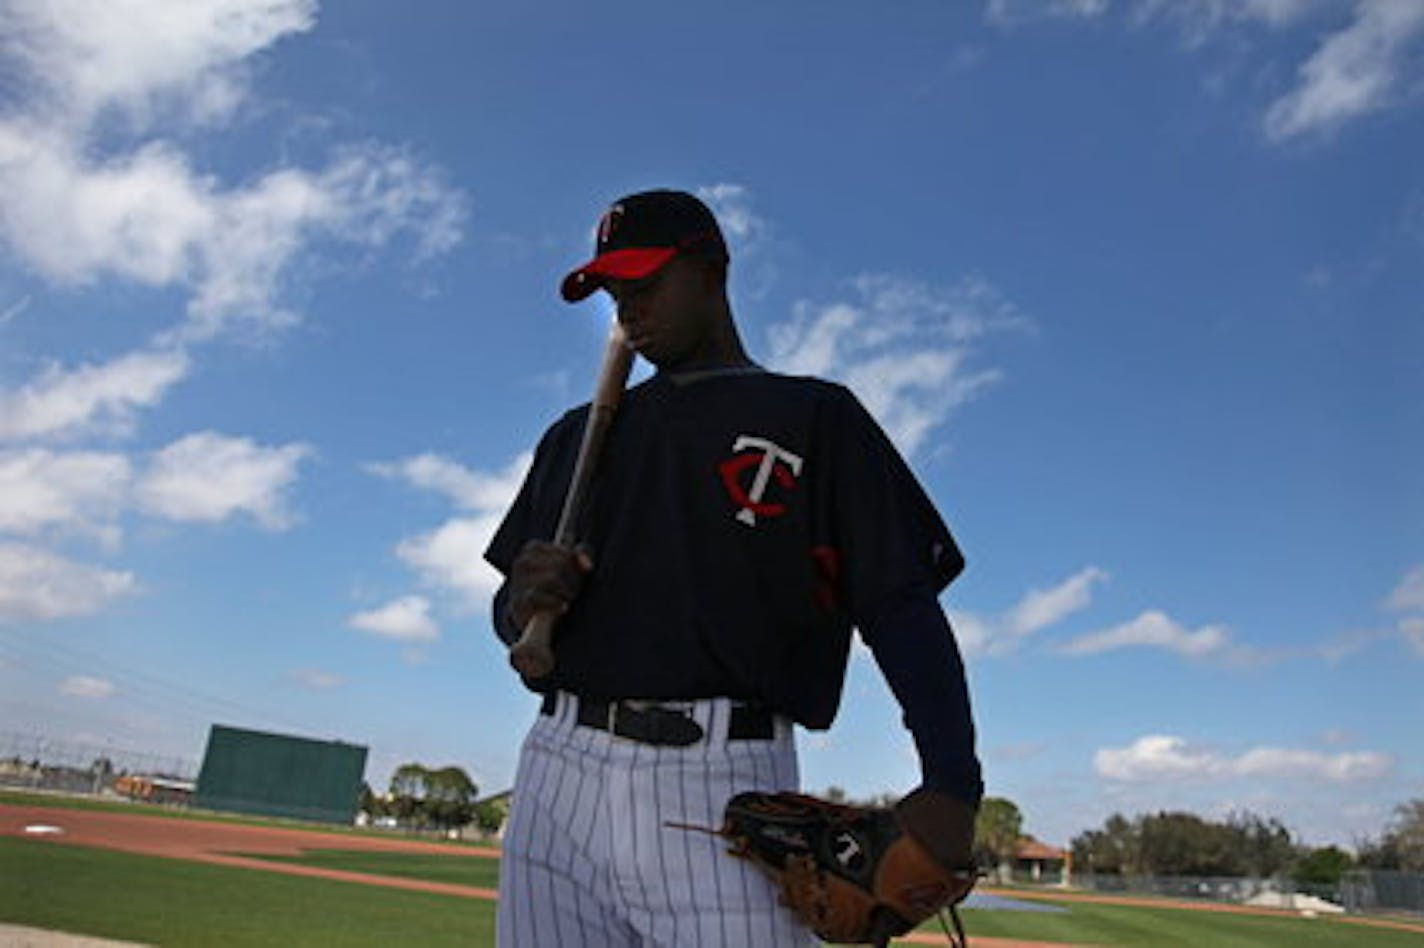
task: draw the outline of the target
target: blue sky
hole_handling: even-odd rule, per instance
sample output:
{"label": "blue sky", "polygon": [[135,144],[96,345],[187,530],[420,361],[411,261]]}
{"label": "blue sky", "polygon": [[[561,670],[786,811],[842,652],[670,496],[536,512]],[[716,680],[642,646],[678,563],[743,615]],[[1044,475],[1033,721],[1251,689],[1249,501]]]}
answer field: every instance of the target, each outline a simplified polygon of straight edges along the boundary
{"label": "blue sky", "polygon": [[[1424,448],[1424,6],[1389,0],[1153,0],[724,4],[715,10],[644,3],[492,5],[289,0],[76,0],[62,16],[38,0],[0,2],[0,730],[196,759],[212,722],[369,744],[373,784],[404,760],[465,766],[487,792],[507,787],[533,706],[487,627],[493,576],[478,558],[545,424],[590,390],[608,314],[602,301],[565,307],[556,281],[589,252],[593,221],[611,198],[655,185],[695,189],[721,212],[733,248],[733,302],[751,352],[768,367],[830,376],[852,385],[904,449],[966,549],[970,567],[945,598],[967,656],[989,792],[1016,800],[1035,834],[1059,845],[1113,813],[1185,807],[1216,818],[1241,808],[1282,819],[1305,841],[1349,843],[1380,831],[1395,804],[1424,794]],[[917,767],[887,689],[858,647],[835,728],[802,737],[804,784],[866,795],[913,787]]]}

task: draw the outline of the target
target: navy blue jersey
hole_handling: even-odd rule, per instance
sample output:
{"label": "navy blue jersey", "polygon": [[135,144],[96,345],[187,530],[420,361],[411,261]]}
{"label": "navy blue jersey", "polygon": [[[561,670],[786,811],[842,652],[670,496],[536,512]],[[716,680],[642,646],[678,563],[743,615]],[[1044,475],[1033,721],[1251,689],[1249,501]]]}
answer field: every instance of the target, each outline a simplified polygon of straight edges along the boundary
{"label": "navy blue jersey", "polygon": [[[666,699],[723,696],[761,701],[810,728],[828,728],[839,704],[852,628],[913,589],[939,592],[963,569],[963,558],[942,519],[888,438],[847,388],[821,380],[734,369],[680,380],[661,374],[627,391],[610,431],[578,536],[591,545],[596,567],[555,632],[556,671],[535,685],[590,695]],[[586,406],[566,414],[541,439],[532,469],[485,556],[505,575],[526,540],[552,538],[588,414]]]}

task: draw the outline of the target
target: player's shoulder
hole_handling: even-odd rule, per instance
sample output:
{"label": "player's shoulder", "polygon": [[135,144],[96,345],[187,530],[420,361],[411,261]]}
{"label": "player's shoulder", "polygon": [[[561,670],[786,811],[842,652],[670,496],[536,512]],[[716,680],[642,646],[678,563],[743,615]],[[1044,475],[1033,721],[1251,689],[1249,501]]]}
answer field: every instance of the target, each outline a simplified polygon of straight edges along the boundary
{"label": "player's shoulder", "polygon": [[791,398],[820,403],[856,403],[856,397],[844,384],[816,376],[791,374],[765,370],[761,370],[740,377],[737,381],[739,385],[747,389],[786,398]]}
{"label": "player's shoulder", "polygon": [[818,376],[785,374],[768,372],[763,376],[768,395],[781,399],[806,403],[819,413],[824,413],[835,418],[845,418],[866,413],[857,395],[845,384]]}

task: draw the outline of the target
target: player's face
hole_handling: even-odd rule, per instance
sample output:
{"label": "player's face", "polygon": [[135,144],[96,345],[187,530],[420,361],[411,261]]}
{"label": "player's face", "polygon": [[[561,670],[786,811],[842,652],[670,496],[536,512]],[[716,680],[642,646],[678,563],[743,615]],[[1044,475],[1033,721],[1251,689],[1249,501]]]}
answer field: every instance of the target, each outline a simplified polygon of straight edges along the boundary
{"label": "player's face", "polygon": [[701,261],[679,256],[649,277],[635,281],[608,280],[606,289],[616,302],[618,318],[632,347],[660,369],[670,369],[702,362],[716,362],[723,358],[717,328],[720,317],[718,285],[713,270]]}

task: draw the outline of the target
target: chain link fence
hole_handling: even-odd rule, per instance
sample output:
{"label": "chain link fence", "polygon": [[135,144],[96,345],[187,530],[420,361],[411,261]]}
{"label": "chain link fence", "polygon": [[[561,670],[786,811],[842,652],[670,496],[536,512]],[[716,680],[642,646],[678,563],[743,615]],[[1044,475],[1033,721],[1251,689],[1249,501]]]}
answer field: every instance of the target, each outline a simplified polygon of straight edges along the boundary
{"label": "chain link fence", "polygon": [[0,786],[94,795],[113,792],[117,781],[130,777],[141,777],[164,784],[187,785],[196,779],[199,763],[187,758],[116,748],[108,744],[65,741],[34,734],[0,731]]}
{"label": "chain link fence", "polygon": [[1098,892],[1146,895],[1236,903],[1254,902],[1262,906],[1301,910],[1314,910],[1320,907],[1318,900],[1349,912],[1424,914],[1424,873],[1377,870],[1357,870],[1350,873],[1337,885],[1304,884],[1281,878],[1162,876],[1124,876],[1113,874],[1072,873],[1072,884],[1076,887]]}
{"label": "chain link fence", "polygon": [[1424,873],[1386,870],[1358,870],[1348,874],[1342,882],[1340,889],[1342,903],[1349,911],[1374,912],[1405,912],[1424,915]]}

